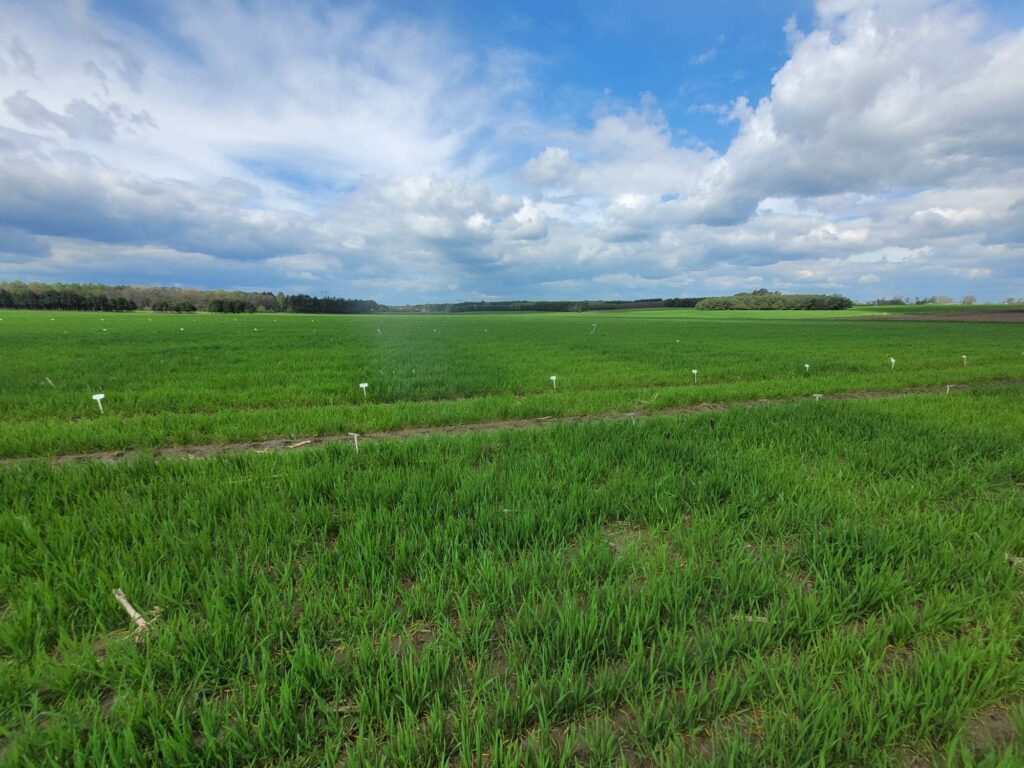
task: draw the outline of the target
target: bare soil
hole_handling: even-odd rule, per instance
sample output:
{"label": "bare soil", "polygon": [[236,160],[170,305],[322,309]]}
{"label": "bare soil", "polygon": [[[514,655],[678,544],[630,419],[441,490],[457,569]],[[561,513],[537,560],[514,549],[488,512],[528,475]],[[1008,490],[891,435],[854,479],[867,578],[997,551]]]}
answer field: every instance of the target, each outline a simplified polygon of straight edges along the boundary
{"label": "bare soil", "polygon": [[1001,753],[1011,745],[1019,742],[1020,738],[1013,721],[1012,706],[994,706],[977,713],[968,723],[965,730],[965,734],[968,744],[977,752]]}
{"label": "bare soil", "polygon": [[917,321],[940,322],[973,322],[996,323],[1024,323],[1024,311],[1009,310],[1007,311],[947,311],[912,313],[899,313],[862,316],[857,317],[858,320],[866,319],[882,321]]}

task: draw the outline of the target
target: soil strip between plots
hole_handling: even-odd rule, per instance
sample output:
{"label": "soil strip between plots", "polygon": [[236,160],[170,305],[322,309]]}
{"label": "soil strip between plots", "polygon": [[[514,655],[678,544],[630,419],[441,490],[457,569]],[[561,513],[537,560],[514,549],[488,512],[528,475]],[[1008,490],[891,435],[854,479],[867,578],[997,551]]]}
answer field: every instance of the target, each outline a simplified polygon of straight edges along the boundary
{"label": "soil strip between plots", "polygon": [[[433,435],[538,428],[554,425],[647,419],[656,416],[695,414],[705,412],[790,404],[807,400],[802,398],[771,398],[726,402],[710,402],[656,409],[577,415],[550,416],[485,422],[408,428],[359,434],[358,439],[362,443],[384,440],[399,440]],[[162,447],[150,449],[132,449],[60,454],[51,457],[41,456],[17,457],[0,460],[0,467],[46,458],[56,465],[94,461],[110,463],[146,457],[157,459],[199,459],[228,454],[252,452],[259,453],[305,449],[338,442],[352,443],[354,439],[351,432],[317,436],[278,438],[242,442]],[[951,392],[1019,384],[1016,380],[931,387],[919,387],[888,391],[855,391],[825,394],[826,400],[876,399]]]}
{"label": "soil strip between plots", "polygon": [[957,311],[940,311],[905,313],[884,313],[860,315],[843,319],[909,322],[990,323],[1024,323],[1024,311],[1014,310],[1005,310],[983,311],[979,310]]}

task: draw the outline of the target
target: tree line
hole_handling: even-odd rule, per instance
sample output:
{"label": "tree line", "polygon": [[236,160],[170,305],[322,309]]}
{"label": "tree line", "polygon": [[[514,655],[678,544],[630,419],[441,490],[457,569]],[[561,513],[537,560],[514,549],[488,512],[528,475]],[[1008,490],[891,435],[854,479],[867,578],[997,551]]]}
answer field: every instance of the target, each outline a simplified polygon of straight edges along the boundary
{"label": "tree line", "polygon": [[90,311],[133,311],[139,307],[136,301],[121,296],[111,296],[101,291],[93,290],[78,290],[73,286],[53,285],[31,289],[23,288],[18,284],[1,283],[0,288],[0,308],[14,309],[65,310]]}
{"label": "tree line", "polygon": [[151,309],[156,312],[194,313],[199,310],[194,303],[187,301],[182,301],[173,303],[169,301],[161,300],[151,304]]}
{"label": "tree line", "polygon": [[535,301],[522,300],[510,301],[486,301],[388,306],[386,311],[397,312],[448,313],[481,312],[580,312],[604,310],[618,310],[675,307],[694,307],[702,298],[655,298],[631,300],[569,300]]}
{"label": "tree line", "polygon": [[[892,297],[883,297],[864,303],[869,306],[910,305],[927,305],[931,304],[946,305],[957,303],[952,297],[943,295],[910,298],[897,295]],[[961,297],[959,301],[960,305],[969,306],[977,303],[977,298],[973,295],[969,294]],[[1002,304],[1011,305],[1019,303],[1023,300],[1010,297],[1003,300]]]}
{"label": "tree line", "polygon": [[370,314],[387,310],[388,308],[372,300],[335,298],[336,297],[314,297],[304,294],[298,294],[284,297],[283,310],[298,313],[321,314]]}
{"label": "tree line", "polygon": [[325,314],[373,313],[388,309],[371,300],[309,296],[305,294],[287,295],[283,293],[206,290],[188,288],[145,286],[110,286],[101,284],[0,282],[0,308],[91,311],[129,311],[146,308],[157,312],[190,312],[203,311],[229,313],[282,312]]}
{"label": "tree line", "polygon": [[771,292],[764,288],[748,293],[738,293],[732,296],[720,297],[711,297],[700,300],[696,305],[697,309],[704,310],[828,310],[847,309],[853,306],[853,300],[837,294],[784,294],[780,292]]}
{"label": "tree line", "polygon": [[486,301],[387,306],[372,300],[264,292],[229,291],[147,286],[112,286],[97,284],[0,282],[0,308],[17,309],[123,311],[146,309],[158,312],[188,312],[205,311],[223,313],[283,312],[310,314],[367,314],[389,312],[428,312],[451,313],[478,312],[575,312],[653,308],[694,307],[704,310],[735,309],[796,309],[803,310],[844,309],[853,306],[853,302],[844,296],[817,294],[784,294],[763,289],[726,297],[702,297],[652,298],[632,300]]}

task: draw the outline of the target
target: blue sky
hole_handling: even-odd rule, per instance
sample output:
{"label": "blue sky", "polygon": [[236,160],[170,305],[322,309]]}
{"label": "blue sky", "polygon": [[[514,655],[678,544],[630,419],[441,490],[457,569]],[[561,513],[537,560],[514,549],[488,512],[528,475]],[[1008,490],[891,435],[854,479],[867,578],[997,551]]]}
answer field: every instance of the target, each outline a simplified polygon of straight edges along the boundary
{"label": "blue sky", "polygon": [[492,3],[419,3],[237,2],[0,2],[0,279],[158,284],[299,291],[371,298],[390,303],[491,298],[634,297],[720,294],[763,286],[786,291],[836,291],[867,300],[881,295],[1024,296],[1024,8],[1019,3],[934,0]]}

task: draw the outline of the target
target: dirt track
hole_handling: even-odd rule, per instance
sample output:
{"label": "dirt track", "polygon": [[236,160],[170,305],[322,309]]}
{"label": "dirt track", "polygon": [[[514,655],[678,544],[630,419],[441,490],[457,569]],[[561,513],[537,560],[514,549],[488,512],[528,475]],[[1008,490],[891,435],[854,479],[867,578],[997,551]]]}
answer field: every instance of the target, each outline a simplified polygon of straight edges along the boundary
{"label": "dirt track", "polygon": [[[382,440],[398,440],[431,435],[497,431],[507,429],[532,429],[551,425],[646,419],[653,416],[690,414],[705,412],[778,405],[803,401],[808,398],[785,398],[697,404],[659,409],[579,415],[558,416],[464,424],[420,427],[360,434],[360,443]],[[92,461],[111,463],[145,457],[160,459],[200,459],[218,455],[249,452],[258,453],[304,449],[339,442],[352,442],[353,438],[348,433],[298,438],[272,438],[263,440],[229,443],[163,447],[147,450],[126,450],[60,454],[55,456],[20,457],[0,460],[0,466],[22,463],[39,458],[49,458],[54,465]],[[925,394],[938,394],[946,391],[946,387],[920,387],[893,391],[858,391],[826,394],[825,400],[875,399]],[[950,391],[1021,383],[1017,381],[998,381],[966,385],[950,385]]]}

